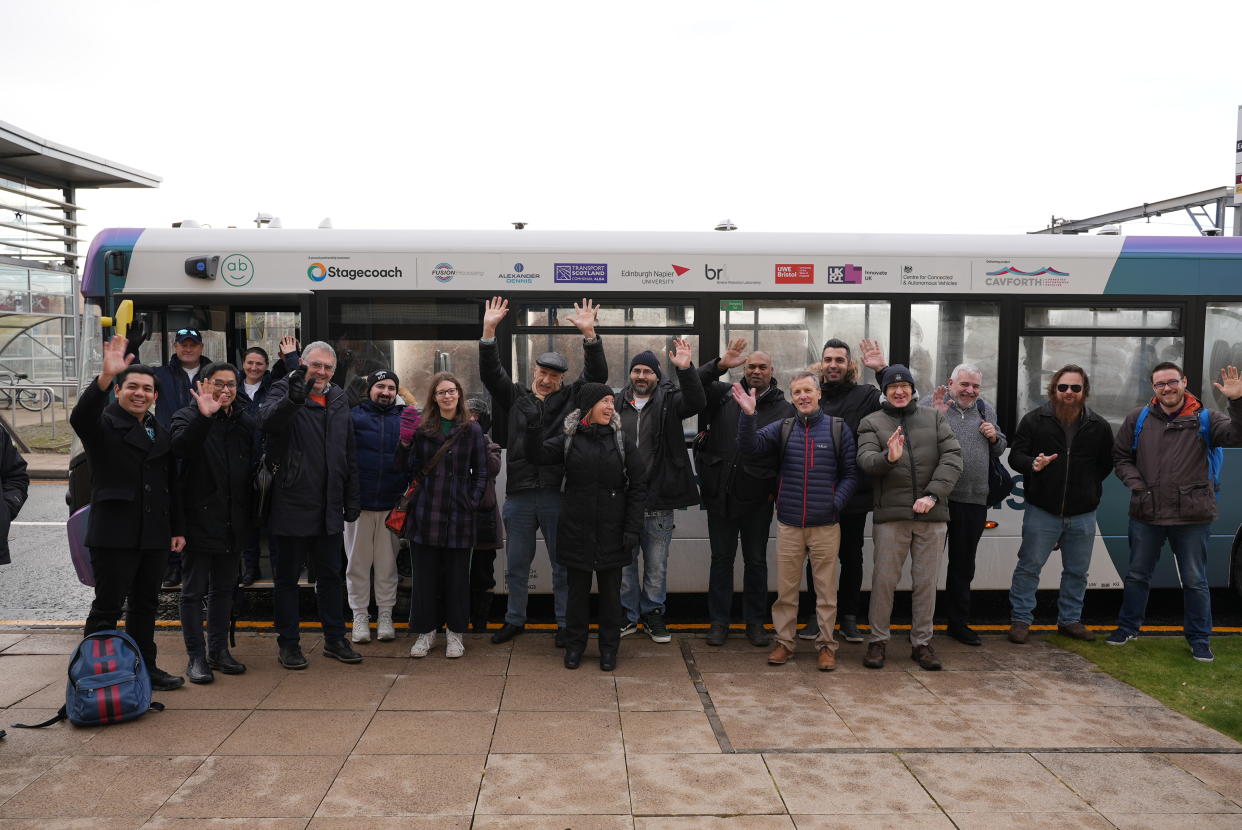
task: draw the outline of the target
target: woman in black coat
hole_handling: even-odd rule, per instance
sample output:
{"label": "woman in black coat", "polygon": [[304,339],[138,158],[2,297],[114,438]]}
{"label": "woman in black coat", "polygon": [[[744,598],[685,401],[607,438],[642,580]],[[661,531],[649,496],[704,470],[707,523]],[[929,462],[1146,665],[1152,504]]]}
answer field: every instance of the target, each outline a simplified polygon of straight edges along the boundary
{"label": "woman in black coat", "polygon": [[588,641],[590,580],[594,570],[599,590],[599,630],[600,670],[609,671],[615,669],[623,616],[620,594],[622,568],[630,563],[630,553],[638,542],[647,490],[642,464],[632,440],[622,432],[611,389],[602,383],[587,383],[578,391],[577,408],[565,418],[563,434],[544,441],[534,396],[521,397],[514,406],[535,410],[526,413],[526,423],[535,425],[525,435],[526,457],[538,459],[538,464],[564,464],[562,510],[556,534],[558,562],[567,569],[568,582],[564,666],[577,669]]}
{"label": "woman in black coat", "polygon": [[[248,397],[239,391],[240,374],[231,364],[219,363],[207,367],[197,389],[189,390],[195,402],[175,413],[170,426],[173,453],[181,460],[180,489],[186,540],[180,610],[183,636],[189,661],[186,674],[192,683],[209,683],[214,679],[213,668],[227,674],[239,674],[246,669],[228,653],[227,638],[241,555],[254,532],[254,488],[256,419]],[[207,597],[207,644],[204,650],[202,600]]]}

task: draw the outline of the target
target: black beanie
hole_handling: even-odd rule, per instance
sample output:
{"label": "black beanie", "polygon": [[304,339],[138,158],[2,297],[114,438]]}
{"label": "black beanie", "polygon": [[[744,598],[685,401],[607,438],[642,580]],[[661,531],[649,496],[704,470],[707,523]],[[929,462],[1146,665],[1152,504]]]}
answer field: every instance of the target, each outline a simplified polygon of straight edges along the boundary
{"label": "black beanie", "polygon": [[581,416],[585,417],[590,410],[603,398],[614,395],[613,391],[608,385],[601,383],[586,383],[579,390],[577,394],[576,405],[580,411]]}
{"label": "black beanie", "polygon": [[398,376],[394,373],[387,370],[378,370],[367,376],[367,393],[369,394],[372,387],[379,382],[390,379],[399,390],[400,386]]}
{"label": "black beanie", "polygon": [[662,379],[662,373],[659,360],[652,351],[648,350],[636,354],[632,359],[629,368],[632,369],[637,365],[644,365],[651,369],[656,375],[658,379]]}
{"label": "black beanie", "polygon": [[910,383],[912,392],[918,392],[911,373],[906,366],[899,364],[893,364],[886,367],[881,377],[881,392],[886,393],[888,386],[895,383],[902,382]]}

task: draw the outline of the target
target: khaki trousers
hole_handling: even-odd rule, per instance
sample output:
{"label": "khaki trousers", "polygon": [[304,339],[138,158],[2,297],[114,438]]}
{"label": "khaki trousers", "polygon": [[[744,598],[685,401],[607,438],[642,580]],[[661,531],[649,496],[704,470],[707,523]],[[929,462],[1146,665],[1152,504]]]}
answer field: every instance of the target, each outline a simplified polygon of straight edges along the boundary
{"label": "khaki trousers", "polygon": [[835,653],[838,645],[833,635],[836,618],[840,528],[835,524],[802,528],[778,522],[776,561],[777,598],[772,607],[772,617],[777,641],[791,651],[796,649],[796,632],[799,592],[804,564],[809,556],[817,600],[816,616],[820,632],[814,643],[817,649],[828,648]]}
{"label": "khaki trousers", "polygon": [[873,528],[874,560],[869,612],[870,634],[868,642],[887,642],[890,638],[890,622],[895,590],[900,578],[908,554],[911,560],[912,594],[912,624],[910,640],[912,646],[928,644],[932,640],[937,578],[945,544],[947,523],[902,520],[875,524]]}

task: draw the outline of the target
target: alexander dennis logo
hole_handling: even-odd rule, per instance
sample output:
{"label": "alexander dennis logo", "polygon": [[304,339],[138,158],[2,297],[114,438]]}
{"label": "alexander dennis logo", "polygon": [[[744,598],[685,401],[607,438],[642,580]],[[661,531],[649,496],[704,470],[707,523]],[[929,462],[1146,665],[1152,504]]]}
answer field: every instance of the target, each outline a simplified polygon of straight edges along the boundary
{"label": "alexander dennis logo", "polygon": [[825,270],[828,284],[861,284],[863,281],[863,272],[862,267],[848,264],[841,266],[827,266]]}
{"label": "alexander dennis logo", "polygon": [[531,272],[526,270],[526,266],[521,262],[513,263],[511,271],[498,273],[498,278],[511,285],[530,285],[535,283],[542,275],[538,272]]}
{"label": "alexander dennis logo", "polygon": [[554,283],[608,283],[608,265],[604,263],[554,263]]}
{"label": "alexander dennis logo", "polygon": [[325,265],[316,261],[310,265],[307,270],[307,275],[309,279],[316,282],[320,282],[326,279],[328,271]]}

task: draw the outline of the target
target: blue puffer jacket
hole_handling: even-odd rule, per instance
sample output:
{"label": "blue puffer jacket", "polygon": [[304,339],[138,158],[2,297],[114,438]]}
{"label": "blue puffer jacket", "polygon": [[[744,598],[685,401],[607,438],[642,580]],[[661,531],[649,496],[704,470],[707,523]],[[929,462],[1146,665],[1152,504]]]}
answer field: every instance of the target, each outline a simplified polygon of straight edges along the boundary
{"label": "blue puffer jacket", "polygon": [[400,417],[405,406],[397,404],[382,410],[369,399],[351,408],[356,447],[356,453],[360,490],[360,507],[364,510],[390,510],[401,496],[410,479],[404,470],[398,469],[395,460],[399,437]]}
{"label": "blue puffer jacket", "polygon": [[809,416],[795,415],[787,445],[779,447],[784,418],[755,431],[755,416],[742,414],[738,422],[738,446],[742,452],[752,455],[776,454],[780,461],[780,481],[776,500],[778,521],[800,528],[835,524],[858,484],[855,438],[847,425],[841,424],[841,459],[843,469],[838,470],[837,453],[832,441],[831,417],[817,410]]}

